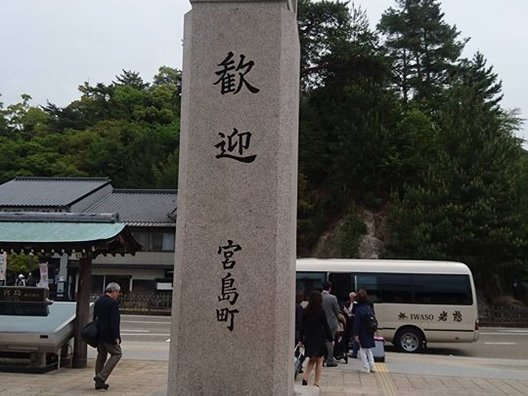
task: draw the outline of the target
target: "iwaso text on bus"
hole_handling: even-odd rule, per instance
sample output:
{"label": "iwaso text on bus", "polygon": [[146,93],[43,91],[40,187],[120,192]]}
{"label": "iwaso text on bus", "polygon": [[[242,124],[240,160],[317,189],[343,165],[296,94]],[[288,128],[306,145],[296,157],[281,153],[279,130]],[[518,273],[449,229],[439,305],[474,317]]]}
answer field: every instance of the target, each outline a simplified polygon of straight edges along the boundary
{"label": "iwaso text on bus", "polygon": [[363,288],[367,290],[370,299],[374,304],[375,313],[379,323],[378,333],[400,350],[406,352],[418,352],[425,348],[428,342],[475,342],[479,336],[479,327],[476,294],[471,270],[464,263],[439,261],[395,260],[317,259],[297,259],[296,288],[307,296],[312,290],[321,288],[324,281],[328,280],[332,282],[332,291],[341,303],[348,301],[348,293]]}

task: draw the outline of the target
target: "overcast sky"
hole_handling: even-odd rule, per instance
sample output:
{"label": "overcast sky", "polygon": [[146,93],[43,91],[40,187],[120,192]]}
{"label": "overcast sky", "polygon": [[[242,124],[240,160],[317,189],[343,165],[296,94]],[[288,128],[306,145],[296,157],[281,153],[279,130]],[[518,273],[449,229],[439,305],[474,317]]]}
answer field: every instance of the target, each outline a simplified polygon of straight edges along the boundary
{"label": "overcast sky", "polygon": [[[0,17],[0,35],[2,42],[0,61],[0,100],[6,106],[19,100],[22,93],[32,95],[32,105],[51,103],[64,106],[80,96],[77,87],[87,80],[90,84],[109,83],[124,69],[138,72],[149,82],[162,64],[181,69],[182,56],[183,14],[191,8],[189,0],[9,0],[3,2]],[[509,109],[520,108],[524,119],[528,116],[528,28],[526,20],[528,13],[528,0],[441,0],[446,22],[456,25],[464,37],[471,38],[463,55],[470,57],[477,51],[482,52],[503,82],[503,106]],[[382,12],[395,4],[395,0],[353,0],[366,11],[373,25],[377,23]],[[521,134],[528,140],[528,126]]]}

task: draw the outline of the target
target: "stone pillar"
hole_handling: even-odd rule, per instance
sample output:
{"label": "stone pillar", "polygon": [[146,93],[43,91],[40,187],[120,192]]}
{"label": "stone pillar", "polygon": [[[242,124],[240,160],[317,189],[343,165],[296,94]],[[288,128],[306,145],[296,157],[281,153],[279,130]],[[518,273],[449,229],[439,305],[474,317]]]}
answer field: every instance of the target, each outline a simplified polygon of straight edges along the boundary
{"label": "stone pillar", "polygon": [[295,0],[191,0],[193,8],[185,17],[183,82],[176,248],[168,395],[293,395],[293,356],[298,113],[299,67],[299,50]]}

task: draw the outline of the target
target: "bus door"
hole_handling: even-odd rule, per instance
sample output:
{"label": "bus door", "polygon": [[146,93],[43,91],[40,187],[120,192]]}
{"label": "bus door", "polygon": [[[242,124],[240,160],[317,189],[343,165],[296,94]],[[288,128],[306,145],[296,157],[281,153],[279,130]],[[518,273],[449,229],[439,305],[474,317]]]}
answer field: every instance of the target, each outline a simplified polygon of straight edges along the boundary
{"label": "bus door", "polygon": [[349,293],[356,290],[355,288],[354,277],[352,273],[346,272],[335,272],[333,273],[329,273],[328,278],[332,285],[332,289],[331,293],[336,296],[340,305],[347,303],[348,305],[349,297]]}

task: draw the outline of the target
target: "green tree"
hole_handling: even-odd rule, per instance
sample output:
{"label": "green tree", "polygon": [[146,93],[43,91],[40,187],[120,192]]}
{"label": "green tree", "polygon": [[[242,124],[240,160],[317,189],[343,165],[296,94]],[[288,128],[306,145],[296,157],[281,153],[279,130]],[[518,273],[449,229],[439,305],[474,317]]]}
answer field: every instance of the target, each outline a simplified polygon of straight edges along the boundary
{"label": "green tree", "polygon": [[[152,188],[158,187],[157,181],[164,173],[164,166],[174,155],[174,150],[178,143],[178,128],[171,124],[165,126],[156,124],[152,125],[120,120],[99,121],[95,126],[82,131],[68,133],[65,145],[65,152],[70,155],[78,153],[76,157],[72,159],[75,166],[79,171],[91,176],[106,176],[111,178],[116,187],[129,188],[135,187]],[[176,179],[172,186],[175,187]]]}
{"label": "green tree", "polygon": [[20,253],[20,254],[15,253],[8,255],[7,263],[7,270],[15,272],[17,274],[24,272],[27,273],[36,270],[39,262],[38,257],[32,255]]}
{"label": "green tree", "polygon": [[299,34],[301,49],[301,85],[306,89],[318,86],[321,81],[320,73],[322,69],[328,61],[327,55],[335,55],[342,44],[347,43],[350,39],[352,31],[350,14],[347,5],[338,1],[329,1],[325,0],[318,2],[314,2],[311,0],[299,0],[298,5],[298,20]]}
{"label": "green tree", "polygon": [[403,110],[397,123],[391,130],[388,139],[388,146],[383,161],[382,170],[383,180],[385,180],[390,191],[400,191],[406,184],[413,183],[424,183],[429,163],[437,147],[434,145],[435,135],[440,132],[437,125],[432,118],[416,107],[408,107]]}
{"label": "green tree", "polygon": [[394,195],[391,215],[392,239],[387,255],[397,257],[451,259],[465,261],[473,269],[481,286],[486,288],[491,293],[500,291],[501,286],[493,282],[493,275],[522,262],[527,248],[526,217],[518,210],[525,200],[520,182],[521,169],[520,163],[523,153],[519,140],[513,136],[519,121],[510,115],[491,111],[486,101],[482,99],[478,83],[474,88],[462,85],[454,88],[444,95],[438,118],[438,133],[432,135],[430,143],[434,149],[429,151],[428,160],[420,178],[406,185],[401,195]]}
{"label": "green tree", "polygon": [[476,99],[484,102],[489,109],[495,112],[501,112],[500,103],[503,97],[502,90],[502,82],[498,80],[498,75],[494,72],[492,66],[487,67],[483,53],[477,52],[471,60],[465,59],[461,60],[455,72],[455,76],[458,77],[458,84],[464,86],[471,87],[474,91]]}
{"label": "green tree", "polygon": [[41,135],[47,133],[49,129],[49,124],[50,120],[48,114],[41,109],[30,105],[31,96],[23,93],[21,96],[22,101],[8,106],[7,109],[3,109],[3,105],[0,103],[0,127],[2,132],[0,135],[12,137],[19,137],[27,140],[37,135]]}
{"label": "green tree", "polygon": [[148,88],[149,84],[144,82],[139,73],[128,70],[123,69],[121,74],[116,77],[117,82],[113,82],[113,86],[124,86],[134,88],[140,91],[142,91]]}
{"label": "green tree", "polygon": [[176,189],[178,185],[178,180],[179,150],[175,148],[174,152],[168,154],[166,158],[160,159],[158,163],[153,165],[153,174],[157,188],[165,188]]}
{"label": "green tree", "polygon": [[81,97],[63,108],[49,103],[43,109],[29,105],[30,97],[24,94],[21,102],[10,106],[0,113],[6,124],[4,133],[0,136],[0,178],[4,181],[17,175],[62,176],[106,176],[112,179],[116,187],[175,187],[177,182],[177,157],[179,130],[179,112],[181,88],[181,72],[168,67],[161,67],[152,84],[144,82],[137,72],[124,71],[109,86],[101,83],[92,86],[86,83],[80,87]]}
{"label": "green tree", "polygon": [[[2,103],[0,100],[0,136],[4,136],[7,135],[8,131],[8,121],[6,118],[3,101]],[[1,98],[1,94],[0,92],[0,96]]]}
{"label": "green tree", "polygon": [[384,38],[386,46],[393,61],[393,74],[395,87],[400,94],[404,103],[414,100],[419,102],[424,101],[431,106],[430,100],[438,97],[444,87],[449,85],[451,72],[458,60],[464,47],[466,41],[458,38],[460,33],[455,26],[451,26],[443,20],[444,16],[440,8],[440,2],[436,0],[396,0],[397,8],[390,8],[382,15],[378,28]]}

